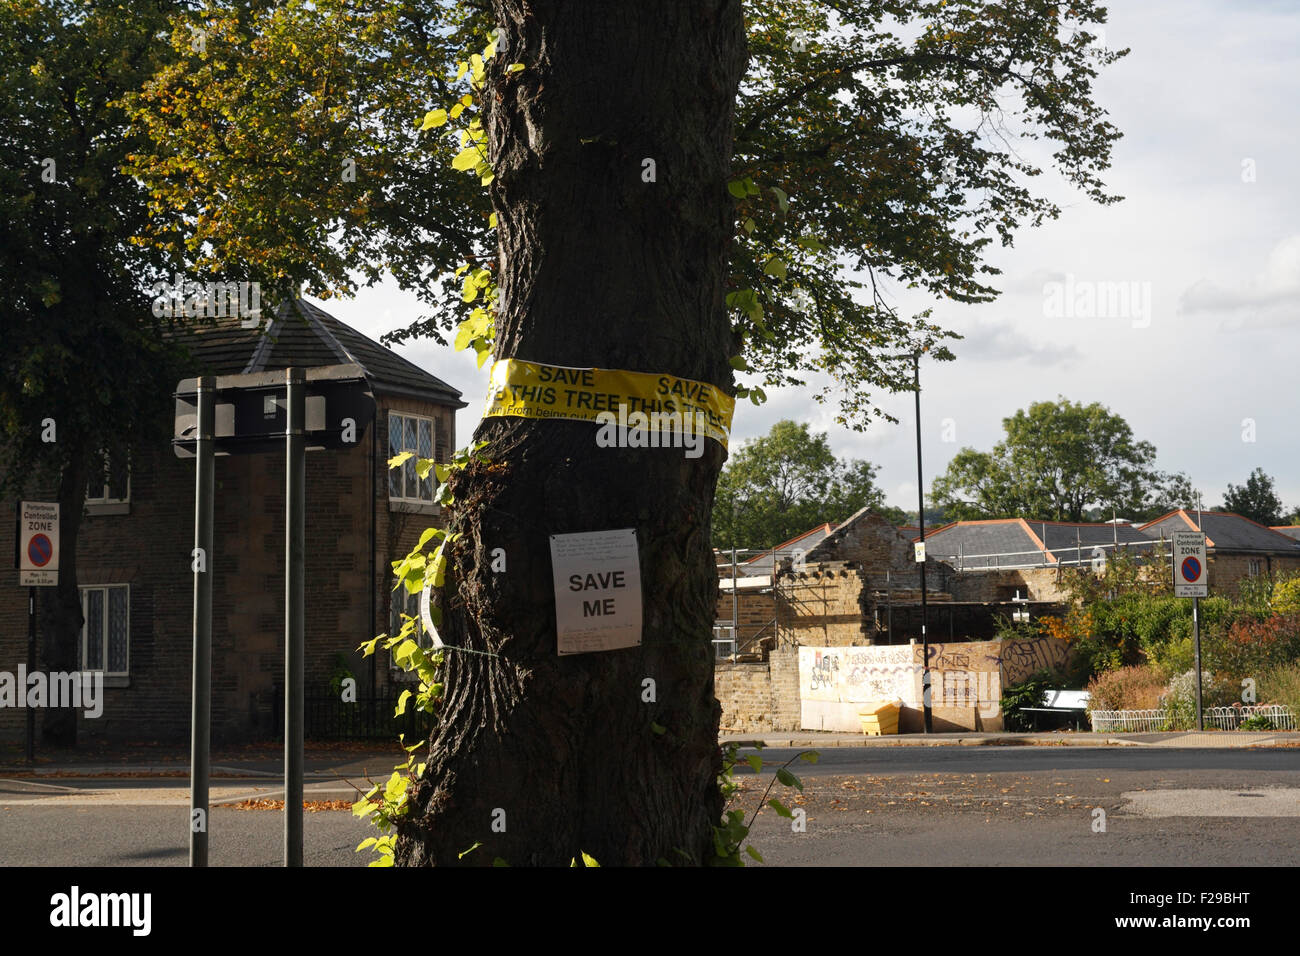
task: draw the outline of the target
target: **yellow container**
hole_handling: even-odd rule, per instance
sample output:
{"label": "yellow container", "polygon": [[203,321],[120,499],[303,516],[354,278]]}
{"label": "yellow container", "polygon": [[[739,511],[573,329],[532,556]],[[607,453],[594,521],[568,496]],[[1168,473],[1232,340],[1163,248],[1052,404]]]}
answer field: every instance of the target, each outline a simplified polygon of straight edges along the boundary
{"label": "yellow container", "polygon": [[859,711],[863,734],[874,736],[889,734],[897,734],[898,730],[900,707],[898,703],[890,701],[882,701],[865,704]]}

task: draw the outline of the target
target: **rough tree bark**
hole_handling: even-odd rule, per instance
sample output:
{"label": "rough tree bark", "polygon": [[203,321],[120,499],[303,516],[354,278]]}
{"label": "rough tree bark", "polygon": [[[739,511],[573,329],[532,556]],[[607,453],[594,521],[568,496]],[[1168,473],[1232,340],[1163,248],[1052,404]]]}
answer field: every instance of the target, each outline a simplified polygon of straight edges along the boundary
{"label": "rough tree bark", "polygon": [[[712,829],[720,820],[718,720],[710,639],[717,589],[709,526],[713,494],[725,452],[710,439],[701,458],[687,459],[679,449],[600,449],[594,423],[493,418],[477,429],[491,460],[455,477],[457,543],[449,555],[442,633],[446,643],[489,654],[450,650],[445,667],[445,691],[425,773],[414,793],[410,821],[399,830],[397,864],[566,865],[584,850],[604,865],[705,862],[712,856]],[[728,357],[737,351],[723,302],[734,207],[727,191],[734,100],[747,58],[740,0],[680,0],[612,5],[604,0],[495,0],[500,39],[485,98],[499,229],[497,358],[675,374],[732,389]],[[644,598],[643,644],[639,648],[558,658],[548,535],[631,527],[639,532]],[[508,570],[492,572],[492,549],[505,549]],[[643,679],[655,680],[656,702],[643,701]],[[645,159],[655,160],[656,182],[644,181]],[[504,810],[505,832],[492,828],[496,809]],[[525,72],[505,74],[511,62],[524,62]],[[461,861],[457,855],[478,841],[484,844]]]}

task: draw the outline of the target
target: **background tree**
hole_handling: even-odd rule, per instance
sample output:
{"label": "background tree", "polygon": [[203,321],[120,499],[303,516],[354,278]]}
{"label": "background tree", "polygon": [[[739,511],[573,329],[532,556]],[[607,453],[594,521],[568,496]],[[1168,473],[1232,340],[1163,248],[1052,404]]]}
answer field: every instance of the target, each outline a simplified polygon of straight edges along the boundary
{"label": "background tree", "polygon": [[1283,521],[1283,504],[1274,491],[1274,480],[1260,468],[1255,468],[1242,486],[1236,486],[1229,482],[1224,498],[1222,510],[1233,512],[1265,525],[1280,525]]}
{"label": "background tree", "polygon": [[1161,473],[1154,466],[1156,452],[1152,443],[1135,440],[1128,422],[1099,403],[1073,403],[1061,397],[1055,402],[1038,402],[1002,421],[1006,437],[987,453],[963,447],[931,488],[934,501],[944,507],[951,520],[1016,517],[1077,522],[1098,516],[1105,520],[1113,514],[1132,520],[1146,519],[1191,502],[1195,496],[1186,475]]}
{"label": "background tree", "polygon": [[[438,284],[434,313],[388,340],[449,330],[462,318],[460,297],[445,279],[465,260],[488,265],[501,293],[493,317],[495,358],[675,373],[762,400],[761,386],[804,383],[819,371],[841,384],[840,416],[856,428],[872,419],[872,390],[910,388],[909,358],[889,358],[929,345],[931,356],[951,358],[925,315],[903,320],[885,303],[890,283],[913,284],[957,301],[984,301],[996,295],[984,248],[996,239],[1007,244],[1019,227],[1059,214],[1027,187],[1040,171],[1015,150],[1017,136],[1052,140],[1055,166],[1080,191],[1100,202],[1111,202],[1099,179],[1118,133],[1090,97],[1096,70],[1120,55],[1101,50],[1089,30],[1105,11],[1086,0],[1065,9],[1039,0],[794,1],[749,6],[748,38],[738,0],[624,5],[616,19],[596,0],[498,0],[490,4],[400,3],[391,29],[374,36],[389,63],[371,63],[303,5],[273,17],[264,4],[241,14],[236,4],[209,0],[211,14],[234,13],[245,38],[223,57],[253,56],[255,69],[223,62],[200,84],[174,78],[169,92],[141,98],[139,120],[156,142],[135,168],[197,225],[205,194],[223,194],[211,213],[254,225],[258,247],[211,227],[201,251],[166,233],[152,237],[215,271],[242,269],[244,260],[308,282],[308,292],[346,291],[354,255],[337,247],[346,190],[322,189],[315,135],[297,139],[340,88],[311,72],[336,56],[376,91],[356,90],[346,104],[370,102],[403,82],[425,86],[431,105],[447,104],[437,42],[418,45],[416,24],[454,49],[455,31],[499,29],[498,54],[485,70],[484,115],[474,110],[421,133],[411,188],[440,195],[467,116],[483,119],[490,162],[489,207],[482,202],[421,206],[416,223],[369,214],[386,227],[379,249],[405,286]],[[398,862],[487,864],[497,855],[513,863],[566,863],[584,849],[606,863],[709,859],[719,809],[718,706],[711,695],[715,576],[709,527],[721,450],[710,445],[702,460],[681,460],[661,450],[596,448],[589,424],[494,418],[478,427],[492,464],[474,464],[453,478],[452,533],[445,555],[444,639],[463,650],[447,652],[444,697],[411,819],[400,828]],[[645,591],[644,646],[632,651],[556,659],[548,534],[602,528],[637,528]],[[301,229],[256,190],[239,188],[239,144],[208,136],[203,129],[230,110],[242,117],[244,136],[266,126],[276,195],[320,195],[302,214],[340,216],[338,230]],[[358,115],[378,159],[427,105]],[[419,229],[457,229],[473,248],[452,241],[420,250]],[[482,556],[502,546],[510,557],[508,574],[494,574]],[[734,384],[732,368],[748,369],[753,392]],[[505,833],[489,829],[496,808],[508,813]],[[643,679],[656,680],[657,702],[642,699]],[[176,101],[213,92],[201,110]],[[355,10],[367,19],[387,16],[379,5]],[[280,24],[295,38],[261,39]]]}
{"label": "background tree", "polygon": [[[148,221],[148,196],[122,169],[127,154],[142,143],[115,102],[124,91],[137,89],[158,66],[159,36],[179,4],[147,0],[127,6],[78,0],[18,0],[0,6],[0,58],[6,65],[0,88],[0,296],[6,303],[0,322],[0,467],[5,498],[53,491],[61,507],[59,586],[41,590],[42,668],[54,671],[80,670],[81,601],[78,587],[76,549],[88,481],[100,483],[107,459],[121,466],[144,440],[159,441],[169,433],[168,397],[178,377],[174,354],[164,342],[167,323],[153,318],[145,284],[167,271],[168,257],[129,242]],[[76,710],[49,708],[42,717],[43,741],[61,747],[76,742]]]}
{"label": "background tree", "polygon": [[900,522],[906,517],[900,509],[885,507],[883,493],[875,485],[876,468],[866,461],[837,459],[830,448],[826,433],[810,434],[808,424],[785,420],[776,423],[767,435],[752,440],[733,452],[719,478],[713,512],[714,546],[725,549],[734,547],[754,549],[772,547],[824,522],[837,524],[862,507],[871,507]]}

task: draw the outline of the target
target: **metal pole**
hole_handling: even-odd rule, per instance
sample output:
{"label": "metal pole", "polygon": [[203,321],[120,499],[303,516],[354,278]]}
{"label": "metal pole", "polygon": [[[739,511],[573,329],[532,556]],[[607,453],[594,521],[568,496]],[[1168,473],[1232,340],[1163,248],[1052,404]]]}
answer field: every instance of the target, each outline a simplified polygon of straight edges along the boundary
{"label": "metal pole", "polygon": [[[737,575],[737,551],[733,545],[732,552],[732,579],[733,601],[733,660],[739,649],[738,639],[739,631],[738,606]],[[773,560],[773,567],[775,570],[775,554]]]}
{"label": "metal pole", "polygon": [[[29,614],[28,629],[27,670],[28,676],[36,671],[36,601],[37,589],[34,585],[29,590]],[[34,765],[35,721],[35,708],[26,707],[26,727],[25,750],[26,762]],[[22,687],[17,689],[20,695],[26,693],[26,689]]]}
{"label": "metal pole", "polygon": [[[923,652],[922,696],[924,725],[924,733],[932,733],[931,678],[929,660],[927,627],[928,619],[928,610],[926,588],[926,561],[922,559],[920,572],[922,620],[921,625]],[[919,358],[920,352],[913,353],[915,392],[918,493],[918,520],[919,540],[924,545],[924,494],[923,489],[920,408]]]}
{"label": "metal pole", "polygon": [[892,625],[892,584],[890,570],[886,569],[886,576],[887,600],[887,623],[888,643],[892,646],[893,642]]}
{"label": "metal pole", "polygon": [[1197,726],[1198,731],[1204,731],[1202,699],[1202,682],[1201,645],[1199,631],[1199,598],[1193,597],[1194,648],[1195,654],[1196,686],[1196,704]]}
{"label": "metal pole", "polygon": [[214,485],[214,437],[216,382],[212,376],[199,377],[197,386],[198,428],[195,444],[196,468],[195,491],[195,551],[192,555],[193,587],[192,735],[191,751],[190,866],[205,868],[208,864],[208,847],[210,748],[212,587]]}
{"label": "metal pole", "polygon": [[303,864],[304,667],[305,462],[304,400],[305,382],[303,369],[287,368],[286,373],[286,452],[285,627],[285,763],[284,866],[300,868]]}

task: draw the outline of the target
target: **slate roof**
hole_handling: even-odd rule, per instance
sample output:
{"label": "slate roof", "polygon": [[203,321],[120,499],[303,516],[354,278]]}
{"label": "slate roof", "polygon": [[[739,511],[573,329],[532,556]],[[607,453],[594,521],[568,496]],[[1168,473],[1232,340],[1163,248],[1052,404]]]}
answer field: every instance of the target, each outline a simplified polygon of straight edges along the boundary
{"label": "slate roof", "polygon": [[740,564],[737,569],[738,574],[749,576],[770,576],[773,570],[775,560],[794,557],[796,551],[802,551],[805,555],[824,540],[833,531],[833,525],[825,523],[791,539]]}
{"label": "slate roof", "polygon": [[303,368],[352,363],[361,366],[372,389],[379,393],[409,396],[463,408],[460,391],[303,299],[282,302],[272,321],[261,328],[241,329],[239,317],[201,319],[175,337],[190,349],[198,370],[206,374],[226,375],[276,370],[294,366]]}
{"label": "slate roof", "polygon": [[962,569],[1086,563],[1092,560],[1092,549],[1100,545],[1110,551],[1115,542],[1131,545],[1127,551],[1142,552],[1151,550],[1154,538],[1132,525],[1088,522],[1075,523],[1031,521],[1019,518],[953,522],[926,534],[927,555],[956,564],[959,554]]}
{"label": "slate roof", "polygon": [[1140,529],[1149,536],[1157,537],[1162,533],[1167,537],[1175,531],[1196,531],[1199,517],[1200,527],[1206,534],[1208,549],[1221,551],[1266,552],[1300,556],[1300,542],[1285,534],[1240,515],[1228,512],[1203,511],[1199,512],[1180,509],[1145,524]]}
{"label": "slate roof", "polygon": [[[1039,565],[1052,562],[1043,556],[1041,542],[1022,519],[990,519],[986,520],[953,522],[927,532],[925,539],[927,556],[954,563],[961,553],[963,568],[1006,567],[1020,565]],[[999,554],[1000,558],[982,556]]]}
{"label": "slate roof", "polygon": [[1270,529],[1296,540],[1300,540],[1300,525],[1294,525],[1292,526],[1274,526]]}

